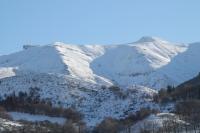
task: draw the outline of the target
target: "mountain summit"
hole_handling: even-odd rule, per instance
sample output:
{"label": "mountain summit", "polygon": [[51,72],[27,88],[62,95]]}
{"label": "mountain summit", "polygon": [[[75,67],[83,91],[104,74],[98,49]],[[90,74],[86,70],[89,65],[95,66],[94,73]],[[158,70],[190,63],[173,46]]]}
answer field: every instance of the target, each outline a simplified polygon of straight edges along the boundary
{"label": "mountain summit", "polygon": [[[188,53],[192,54],[196,49],[192,50],[193,46],[188,45],[176,44],[165,41],[155,37],[142,37],[140,40],[134,43],[125,45],[70,45],[58,42],[51,45],[41,46],[34,46],[28,45],[24,46],[24,50],[13,54],[0,57],[0,69],[1,77],[8,77],[22,73],[31,72],[38,73],[42,73],[66,76],[88,82],[99,84],[99,83],[108,85],[111,84],[117,84],[123,86],[127,86],[135,84],[142,85],[152,88],[158,89],[167,86],[168,84],[175,85],[182,82],[187,78],[181,78],[177,79],[176,74],[174,74],[174,69],[178,73],[177,69],[176,69],[180,62],[174,62],[179,58],[184,61],[185,59],[184,53]],[[186,70],[183,68],[180,69],[186,74],[188,79],[196,74],[197,69]],[[171,63],[175,64],[173,68]],[[192,58],[196,58],[197,54]],[[190,70],[196,70],[193,72]],[[181,75],[184,77],[186,75]]]}
{"label": "mountain summit", "polygon": [[161,39],[161,38],[149,36],[144,36],[138,40],[137,43],[151,42],[167,42]]}

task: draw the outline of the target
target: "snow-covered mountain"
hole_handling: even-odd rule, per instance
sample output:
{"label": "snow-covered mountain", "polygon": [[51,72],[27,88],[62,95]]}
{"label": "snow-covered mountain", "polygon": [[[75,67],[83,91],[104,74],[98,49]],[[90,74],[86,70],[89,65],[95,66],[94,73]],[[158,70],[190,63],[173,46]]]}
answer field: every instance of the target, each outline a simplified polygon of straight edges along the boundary
{"label": "snow-covered mountain", "polygon": [[[188,49],[191,54],[196,51],[196,49],[192,50],[188,45],[178,44],[171,43],[154,37],[143,37],[138,41],[133,43],[121,45],[111,45],[107,46],[103,45],[69,45],[57,42],[51,45],[41,46],[24,46],[24,50],[13,54],[0,57],[0,76],[1,78],[13,76],[17,73],[28,71],[29,72],[44,73],[69,76],[73,78],[92,83],[110,84],[114,83],[123,86],[128,86],[133,84],[137,84],[146,86],[154,88],[158,88],[166,86],[168,84],[176,84],[182,82],[178,79],[173,78],[174,76],[173,68],[176,69],[171,64],[177,62],[175,57],[178,57],[188,51]],[[159,71],[164,67],[168,67],[170,65],[170,75],[167,71]],[[182,80],[186,80],[190,77],[185,77],[187,78],[182,78]],[[175,67],[179,67],[179,63],[176,65],[175,63]],[[198,55],[194,55],[195,57],[198,58]]]}
{"label": "snow-covered mountain", "polygon": [[[195,76],[200,70],[200,52],[200,43],[190,44],[179,44],[173,43],[154,37],[144,37],[133,43],[117,45],[71,45],[58,42],[50,45],[40,46],[34,46],[26,45],[22,51],[8,55],[0,56],[0,97],[2,98],[14,92],[27,91],[35,87],[40,88],[40,94],[43,99],[51,99],[55,105],[61,104],[65,107],[73,106],[86,115],[85,119],[90,125],[94,125],[105,117],[110,116],[118,118],[123,116],[130,111],[136,111],[139,107],[148,106],[156,106],[151,101],[154,94],[158,92],[154,91],[168,85],[177,85]],[[117,98],[115,94],[105,87],[117,85],[125,89],[119,91],[127,97],[125,99]]]}

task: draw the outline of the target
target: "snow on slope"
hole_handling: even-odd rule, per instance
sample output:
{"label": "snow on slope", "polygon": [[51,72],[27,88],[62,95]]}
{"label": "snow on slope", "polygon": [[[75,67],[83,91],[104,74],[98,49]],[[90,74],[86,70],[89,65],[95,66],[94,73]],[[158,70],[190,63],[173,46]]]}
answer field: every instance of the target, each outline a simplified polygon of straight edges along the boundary
{"label": "snow on slope", "polygon": [[91,81],[90,82],[96,83],[96,81],[102,82],[106,82],[111,84],[109,80],[102,77],[100,77],[94,73],[90,67],[90,63],[98,56],[104,53],[104,48],[101,46],[95,46],[97,45],[91,46],[87,45],[85,46],[69,45],[65,45],[61,43],[55,43],[54,47],[59,51],[60,57],[65,65],[68,67],[69,74],[73,77],[77,77],[75,78],[80,79],[87,81]]}
{"label": "snow on slope", "polygon": [[20,127],[24,126],[23,125],[18,123],[18,122],[11,121],[4,119],[0,118],[0,132],[8,131],[12,131],[19,128]]}
{"label": "snow on slope", "polygon": [[28,92],[35,87],[40,88],[39,92],[38,92],[41,98],[51,100],[56,107],[61,105],[66,108],[70,107],[74,107],[82,113],[84,114],[84,118],[89,126],[94,126],[105,118],[111,116],[115,118],[120,118],[124,117],[130,113],[138,110],[142,107],[155,107],[154,103],[152,103],[153,95],[158,92],[149,88],[135,85],[125,89],[121,90],[121,93],[126,97],[121,98],[108,88],[103,88],[95,84],[78,81],[75,79],[68,77],[59,76],[44,74],[39,74],[29,73],[29,74],[11,77],[0,80],[1,81],[0,88],[1,94],[0,92],[0,97],[4,98],[4,94],[8,95],[13,93],[14,90],[17,95],[19,91],[24,91]]}
{"label": "snow on slope", "polygon": [[67,73],[67,68],[65,68],[65,66],[59,56],[58,52],[54,47],[50,46],[46,45],[48,46],[38,47],[32,47],[26,50],[21,51],[10,55],[0,57],[0,67],[3,68],[8,68],[6,67],[12,68],[19,71],[31,71],[41,73]]}
{"label": "snow on slope", "polygon": [[[40,88],[39,93],[42,99],[52,99],[53,104],[59,106],[60,104],[65,107],[75,107],[85,115],[85,121],[90,125],[94,125],[99,122],[105,117],[110,116],[117,118],[124,117],[127,113],[135,111],[142,107],[151,106],[149,107],[157,106],[152,103],[152,97],[156,92],[149,88],[157,89],[182,82],[197,74],[200,69],[199,54],[200,45],[190,45],[176,44],[161,40],[161,39],[150,37],[143,37],[138,41],[133,43],[121,45],[111,45],[107,46],[101,45],[67,45],[57,42],[52,45],[40,46],[29,46],[25,48],[25,50],[10,55],[0,56],[0,97],[4,98],[5,94],[8,95],[14,92],[24,91],[29,92],[31,88]],[[122,92],[127,98],[122,99],[107,88],[101,86],[110,86],[114,84],[120,85],[123,89]]]}
{"label": "snow on slope", "polygon": [[159,128],[162,128],[163,127],[165,122],[169,122],[173,123],[171,122],[182,124],[188,124],[184,121],[182,119],[181,121],[179,117],[172,113],[157,113],[159,114],[154,115],[156,114],[150,115],[150,116],[143,120],[138,122],[131,127],[131,132],[138,133],[140,133],[142,129],[145,129],[149,131],[153,131],[158,132]]}
{"label": "snow on slope", "polygon": [[161,72],[164,73],[171,79],[175,81],[176,81],[176,85],[193,78],[200,72],[200,43],[192,43],[194,44],[189,44],[187,50],[184,52],[176,56],[169,64],[162,68],[157,72]]}
{"label": "snow on slope", "polygon": [[29,121],[33,122],[37,122],[48,121],[52,123],[55,123],[63,125],[66,121],[66,119],[61,117],[51,117],[43,115],[34,115],[26,113],[14,112],[9,112],[9,114],[12,118],[12,119],[16,121],[21,120]]}
{"label": "snow on slope", "polygon": [[65,45],[61,43],[54,43],[54,45],[40,46],[34,46],[36,47],[31,46],[20,52],[5,56],[1,56],[0,59],[0,73],[2,78],[12,76],[14,76],[13,72],[14,70],[15,72],[14,73],[18,73],[26,71],[29,72],[44,73],[60,75],[69,75],[72,77],[95,83],[97,81],[99,82],[97,83],[111,84],[109,80],[102,77],[100,77],[94,74],[90,68],[90,62],[97,56],[101,54],[102,54],[103,47],[97,46],[83,46],[69,45]]}
{"label": "snow on slope", "polygon": [[118,84],[124,86],[135,84],[139,84],[145,86],[151,87],[152,88],[156,88],[165,87],[166,85],[161,82],[157,82],[164,78],[165,82],[170,83],[171,81],[164,77],[163,73],[155,73],[156,70],[166,65],[178,54],[185,51],[186,47],[182,45],[172,44],[168,42],[160,40],[160,39],[149,37],[143,37],[143,38],[136,42],[132,44],[126,45],[120,45],[109,48],[108,49],[105,53],[105,54],[94,60],[91,64],[91,66],[94,72],[113,81]]}
{"label": "snow on slope", "polygon": [[[110,84],[114,83],[123,86],[128,86],[133,84],[137,84],[150,87],[160,89],[158,88],[167,86],[164,82],[168,84],[173,84],[175,79],[168,79],[168,75],[162,72],[156,74],[155,72],[164,66],[169,64],[174,57],[179,54],[183,52],[188,48],[184,45],[179,45],[167,42],[157,38],[149,37],[143,37],[137,42],[125,45],[111,45],[107,46],[99,45],[87,45],[83,46],[77,45],[67,45],[58,42],[53,45],[41,46],[31,46],[20,52],[5,56],[0,57],[0,68],[1,77],[5,77],[14,76],[13,72],[18,73],[22,71],[28,71],[40,73],[49,73],[59,75],[57,74],[70,76],[79,80],[85,80],[83,81],[99,84]],[[3,70],[8,69],[8,72]]]}
{"label": "snow on slope", "polygon": [[0,69],[0,79],[6,78],[7,77],[11,77],[16,75],[14,69],[11,67],[4,67]]}

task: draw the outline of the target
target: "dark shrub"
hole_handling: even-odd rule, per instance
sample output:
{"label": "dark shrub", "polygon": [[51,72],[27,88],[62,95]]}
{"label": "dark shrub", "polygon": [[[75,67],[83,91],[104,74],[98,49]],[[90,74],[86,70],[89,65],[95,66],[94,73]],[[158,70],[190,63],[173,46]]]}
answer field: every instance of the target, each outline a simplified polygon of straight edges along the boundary
{"label": "dark shrub", "polygon": [[107,118],[104,120],[98,125],[97,126],[94,130],[94,133],[118,133],[120,130],[120,126],[118,120],[111,118]]}
{"label": "dark shrub", "polygon": [[0,118],[7,119],[11,120],[12,118],[6,111],[3,107],[0,106]]}

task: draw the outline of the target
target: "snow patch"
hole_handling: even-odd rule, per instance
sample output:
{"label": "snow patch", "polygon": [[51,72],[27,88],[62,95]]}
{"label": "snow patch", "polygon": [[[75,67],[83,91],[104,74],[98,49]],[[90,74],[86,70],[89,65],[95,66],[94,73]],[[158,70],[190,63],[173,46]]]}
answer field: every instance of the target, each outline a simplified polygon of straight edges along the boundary
{"label": "snow patch", "polygon": [[43,115],[34,115],[26,113],[14,112],[8,112],[14,120],[24,120],[33,122],[37,122],[48,121],[52,123],[55,123],[63,125],[66,121],[66,119],[61,117],[51,117]]}

